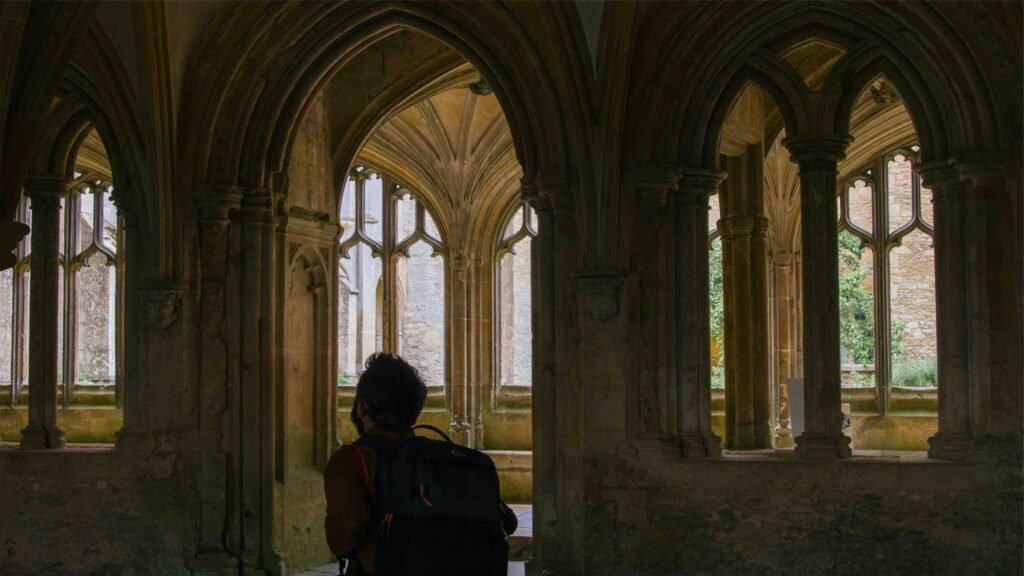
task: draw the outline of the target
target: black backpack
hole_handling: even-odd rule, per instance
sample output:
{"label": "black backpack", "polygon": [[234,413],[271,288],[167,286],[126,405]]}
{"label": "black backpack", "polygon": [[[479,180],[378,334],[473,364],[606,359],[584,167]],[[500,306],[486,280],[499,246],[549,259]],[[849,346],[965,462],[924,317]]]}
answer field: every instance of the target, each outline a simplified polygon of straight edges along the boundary
{"label": "black backpack", "polygon": [[418,437],[411,433],[393,441],[379,436],[363,436],[354,444],[372,448],[378,452],[375,511],[376,576],[503,576],[507,574],[508,552],[507,536],[502,527],[504,513],[500,498],[499,480],[494,462],[482,452],[455,444],[442,432],[434,427],[422,425],[413,429],[428,429],[443,437],[444,441]]}

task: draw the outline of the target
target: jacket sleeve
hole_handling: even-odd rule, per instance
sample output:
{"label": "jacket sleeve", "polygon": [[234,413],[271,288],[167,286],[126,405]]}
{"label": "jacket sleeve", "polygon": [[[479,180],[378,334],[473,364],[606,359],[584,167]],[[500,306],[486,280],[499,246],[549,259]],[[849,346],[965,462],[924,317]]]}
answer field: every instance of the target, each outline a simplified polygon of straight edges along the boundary
{"label": "jacket sleeve", "polygon": [[502,523],[505,533],[510,536],[515,532],[518,527],[518,518],[514,511],[506,504],[502,500],[501,505],[503,516]]}
{"label": "jacket sleeve", "polygon": [[325,531],[328,545],[337,558],[352,557],[366,542],[373,514],[371,497],[351,453],[346,446],[334,453],[329,460],[324,476],[326,503]]}

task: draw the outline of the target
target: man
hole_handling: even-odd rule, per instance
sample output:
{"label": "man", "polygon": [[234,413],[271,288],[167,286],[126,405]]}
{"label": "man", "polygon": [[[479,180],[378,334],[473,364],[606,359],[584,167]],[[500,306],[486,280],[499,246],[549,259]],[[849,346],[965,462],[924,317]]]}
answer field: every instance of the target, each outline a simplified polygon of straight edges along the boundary
{"label": "man", "polygon": [[[325,526],[328,544],[336,557],[350,559],[347,574],[374,574],[376,557],[374,515],[375,487],[378,459],[377,451],[366,446],[344,446],[332,455],[325,470],[325,491],[327,503]],[[426,387],[415,368],[398,356],[387,353],[375,353],[366,360],[363,373],[358,381],[351,416],[352,422],[360,436],[376,436],[394,441],[409,435],[426,401]],[[515,515],[503,502],[505,534],[512,534],[518,525]]]}

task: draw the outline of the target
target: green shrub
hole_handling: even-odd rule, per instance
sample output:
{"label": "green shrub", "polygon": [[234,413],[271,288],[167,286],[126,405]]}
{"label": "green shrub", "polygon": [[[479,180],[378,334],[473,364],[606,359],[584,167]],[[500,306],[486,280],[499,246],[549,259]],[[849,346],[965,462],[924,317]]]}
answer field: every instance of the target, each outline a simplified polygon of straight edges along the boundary
{"label": "green shrub", "polygon": [[936,386],[937,378],[936,358],[928,358],[908,359],[895,362],[892,368],[892,385],[900,387],[915,387],[915,388]]}

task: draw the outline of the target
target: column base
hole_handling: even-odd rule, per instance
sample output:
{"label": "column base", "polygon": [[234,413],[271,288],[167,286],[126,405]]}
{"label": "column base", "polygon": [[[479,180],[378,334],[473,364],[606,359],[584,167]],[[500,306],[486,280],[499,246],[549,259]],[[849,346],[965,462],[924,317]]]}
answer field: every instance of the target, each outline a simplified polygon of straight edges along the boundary
{"label": "column base", "polygon": [[815,460],[828,460],[852,457],[851,439],[840,432],[831,434],[825,433],[803,433],[795,439],[795,453],[800,459]]}
{"label": "column base", "polygon": [[792,430],[786,426],[778,426],[774,432],[774,448],[792,448],[794,445],[794,440]]}
{"label": "column base", "polygon": [[970,437],[966,435],[952,434],[945,434],[940,432],[928,439],[929,448],[928,453],[929,458],[958,461],[966,460],[971,452],[972,444]]}
{"label": "column base", "polygon": [[684,433],[679,446],[681,457],[686,458],[720,457],[722,453],[721,448],[721,439],[711,431],[704,432]]}
{"label": "column base", "polygon": [[59,428],[47,429],[40,427],[27,427],[21,431],[20,448],[24,450],[35,450],[58,449],[66,446],[66,441],[63,430]]}

